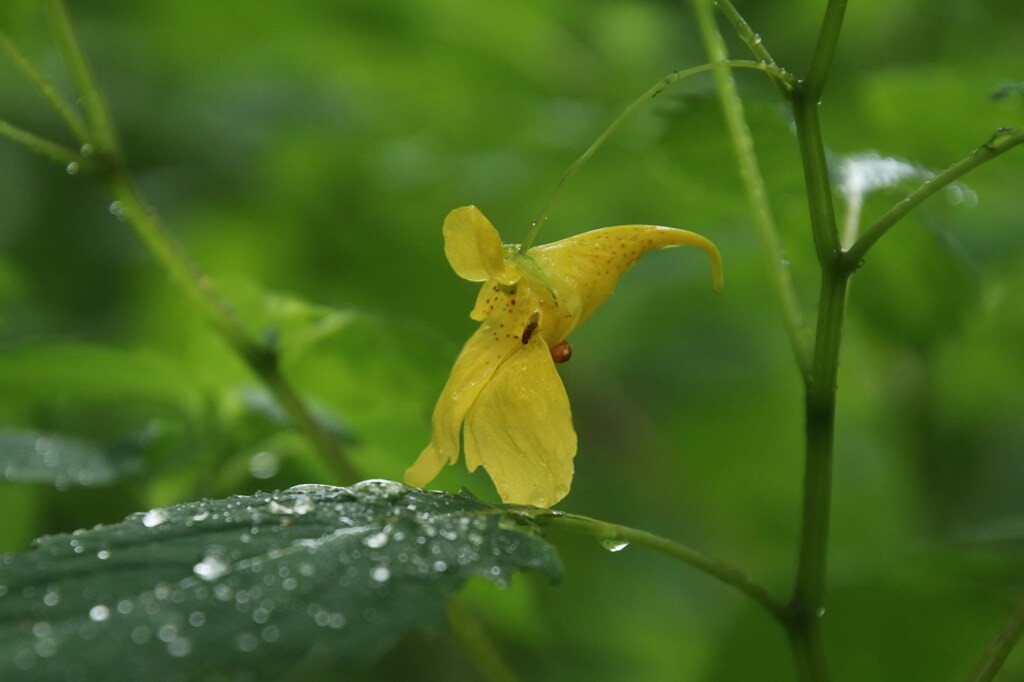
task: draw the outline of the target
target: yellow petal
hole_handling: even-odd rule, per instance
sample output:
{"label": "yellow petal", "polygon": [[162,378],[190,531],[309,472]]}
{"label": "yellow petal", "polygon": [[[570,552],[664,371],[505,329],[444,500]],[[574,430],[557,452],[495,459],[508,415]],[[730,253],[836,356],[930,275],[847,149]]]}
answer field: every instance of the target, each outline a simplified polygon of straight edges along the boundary
{"label": "yellow petal", "polygon": [[647,251],[676,246],[692,246],[705,250],[711,261],[713,287],[716,292],[723,286],[720,254],[713,243],[701,235],[689,231],[650,225],[627,225],[597,229],[527,251],[546,272],[556,293],[565,298],[578,294],[580,310],[576,325],[580,324],[598,309],[612,292],[619,278]]}
{"label": "yellow petal", "polygon": [[446,458],[439,448],[432,442],[424,450],[413,464],[406,471],[404,477],[406,483],[411,486],[421,488],[429,484],[440,472],[444,466]]}
{"label": "yellow petal", "polygon": [[535,336],[502,364],[488,383],[467,416],[464,436],[467,464],[472,469],[477,462],[484,466],[504,502],[550,507],[569,493],[577,444],[568,399],[545,342]]}
{"label": "yellow petal", "polygon": [[452,267],[459,276],[470,281],[482,281],[494,279],[503,284],[511,284],[518,278],[514,270],[504,261],[503,248],[500,236],[488,219],[474,206],[465,206],[452,210],[447,216],[443,225],[446,255]]}
{"label": "yellow petal", "polygon": [[522,346],[521,341],[499,327],[497,323],[485,322],[467,342],[461,352],[434,409],[432,420],[432,441],[405,474],[406,483],[420,488],[435,478],[447,461],[454,464],[459,456],[459,434],[467,414],[485,386],[503,361]]}

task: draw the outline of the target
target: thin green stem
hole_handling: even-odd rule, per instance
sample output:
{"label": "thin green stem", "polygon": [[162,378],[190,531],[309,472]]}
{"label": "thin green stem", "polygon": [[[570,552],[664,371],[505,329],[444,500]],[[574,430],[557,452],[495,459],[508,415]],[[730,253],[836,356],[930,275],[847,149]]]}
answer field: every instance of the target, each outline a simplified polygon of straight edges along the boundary
{"label": "thin green stem", "polygon": [[823,91],[837,47],[847,4],[847,0],[829,0],[824,17],[810,68],[804,81],[804,93],[809,100],[816,103]]}
{"label": "thin green stem", "polygon": [[566,185],[579,171],[614,132],[640,107],[657,96],[674,83],[694,75],[714,70],[718,67],[729,68],[751,69],[768,73],[777,79],[786,80],[792,77],[774,65],[746,60],[727,60],[717,64],[706,64],[673,72],[653,85],[628,106],[567,169],[531,226],[520,247],[520,252],[525,253],[533,243],[550,210]]}
{"label": "thin green stem", "polygon": [[96,151],[102,155],[117,157],[120,153],[116,135],[107,106],[84,55],[62,0],[46,0],[44,4],[54,35],[70,77],[79,97],[85,116],[85,121],[94,143],[98,147]]}
{"label": "thin green stem", "polygon": [[[733,26],[739,38],[748,46],[755,58],[778,68],[778,64],[764,45],[761,35],[754,31],[734,6],[730,0],[715,0],[715,4]],[[786,79],[774,78],[775,82],[783,93],[788,95],[792,90],[794,80],[791,76]]]}
{"label": "thin green stem", "polygon": [[831,261],[839,250],[839,239],[832,193],[832,186],[823,144],[816,98],[810,97],[804,88],[800,87],[794,93],[793,106],[797,135],[803,167],[809,203],[811,226],[819,264]]}
{"label": "thin green stem", "polygon": [[[282,373],[276,349],[251,337],[225,300],[218,295],[211,281],[168,234],[157,215],[144,204],[133,183],[117,143],[117,137],[104,99],[89,68],[61,0],[47,0],[45,4],[59,46],[73,83],[83,103],[88,136],[98,147],[95,154],[104,162],[98,166],[113,198],[110,211],[130,226],[149,251],[187,294],[209,323],[273,394],[299,430],[305,433],[340,481],[346,483],[358,480],[359,475],[338,443],[313,416],[294,388]],[[19,135],[15,139],[60,160],[78,161],[82,158],[74,154],[66,160],[59,147],[40,145],[35,140]],[[0,132],[11,132],[0,126]]]}
{"label": "thin green stem", "polygon": [[872,224],[843,256],[842,263],[844,269],[851,271],[859,267],[868,251],[882,237],[898,222],[911,211],[930,197],[954,182],[970,171],[1024,142],[1024,128],[998,130],[989,141],[972,151],[969,155],[926,182],[899,202]]}
{"label": "thin green stem", "polygon": [[[802,376],[806,379],[810,370],[811,354],[811,342],[809,330],[800,307],[767,195],[764,179],[759,167],[751,133],[746,121],[742,104],[732,75],[728,70],[717,68],[714,74],[724,116],[727,124],[754,221],[755,230],[761,244],[764,263],[774,294],[782,312],[784,325]],[[694,0],[701,34],[704,40],[709,58],[713,64],[722,64],[727,58],[725,43],[716,25],[709,0]]]}
{"label": "thin green stem", "polygon": [[88,131],[82,119],[73,109],[59,94],[53,86],[34,66],[6,34],[0,31],[0,42],[8,53],[15,64],[50,104],[81,143],[84,144],[90,142]]}
{"label": "thin green stem", "polygon": [[969,678],[969,682],[991,682],[1003,665],[1024,632],[1024,600],[1016,608],[992,641],[975,667]]}
{"label": "thin green stem", "polygon": [[517,682],[518,678],[482,625],[470,609],[457,600],[451,600],[447,603],[446,610],[450,628],[478,669],[489,682]]}
{"label": "thin green stem", "polygon": [[187,293],[210,324],[214,325],[232,347],[255,359],[261,352],[249,339],[247,334],[228,304],[216,294],[209,279],[203,275],[195,264],[191,263],[179,246],[166,231],[157,215],[144,204],[128,175],[120,171],[114,171],[108,179],[108,189],[114,198],[110,212],[129,225],[149,251],[172,277],[177,285]]}
{"label": "thin green stem", "polygon": [[299,430],[306,434],[340,480],[347,483],[358,480],[358,473],[348,460],[337,441],[314,418],[295,390],[281,372],[278,355],[272,347],[253,340],[226,301],[219,296],[211,281],[187,256],[166,231],[157,215],[144,204],[123,167],[117,165],[108,179],[108,187],[115,200],[110,210],[130,226],[151,253],[189,296],[210,324],[273,394]]}
{"label": "thin green stem", "polygon": [[789,616],[788,608],[765,588],[740,569],[724,561],[707,555],[681,543],[641,530],[579,515],[547,510],[531,509],[527,511],[537,524],[588,534],[604,541],[627,543],[648,548],[682,562],[744,593],[766,609],[773,618],[782,623],[786,622]]}
{"label": "thin green stem", "polygon": [[84,160],[77,152],[60,144],[51,141],[0,120],[0,135],[20,144],[41,155],[65,165],[73,163],[80,163]]}

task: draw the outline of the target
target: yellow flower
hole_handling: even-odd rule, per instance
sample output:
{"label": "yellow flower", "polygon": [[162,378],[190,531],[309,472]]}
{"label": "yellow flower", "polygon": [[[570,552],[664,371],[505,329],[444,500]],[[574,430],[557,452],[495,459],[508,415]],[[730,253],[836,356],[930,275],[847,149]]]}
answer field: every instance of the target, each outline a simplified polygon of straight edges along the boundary
{"label": "yellow flower", "polygon": [[569,493],[577,444],[568,398],[555,366],[572,355],[565,338],[605,302],[620,276],[648,251],[673,246],[697,246],[710,256],[714,290],[721,289],[721,261],[716,247],[706,238],[688,231],[652,225],[626,225],[598,229],[520,253],[518,245],[503,245],[496,229],[474,205],[453,209],[445,219],[443,230],[447,259],[460,278],[484,283],[470,317],[483,323],[462,349],[433,413],[433,439],[405,475],[408,484],[422,488],[436,477],[446,462],[455,464],[460,452],[460,431],[469,471],[483,464],[504,502],[550,507]]}

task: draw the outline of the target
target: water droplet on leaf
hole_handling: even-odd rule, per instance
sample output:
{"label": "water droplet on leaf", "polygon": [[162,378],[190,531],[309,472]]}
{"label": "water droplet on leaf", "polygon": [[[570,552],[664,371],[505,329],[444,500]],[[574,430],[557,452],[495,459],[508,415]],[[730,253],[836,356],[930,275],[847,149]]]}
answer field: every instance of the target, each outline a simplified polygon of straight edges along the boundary
{"label": "water droplet on leaf", "polygon": [[382,479],[371,479],[352,485],[349,489],[359,500],[364,502],[385,501],[394,501],[411,489],[398,482]]}
{"label": "water droplet on leaf", "polygon": [[283,515],[304,515],[314,511],[316,507],[315,501],[307,495],[303,494],[299,494],[292,497],[287,497],[283,499],[272,499],[269,503],[267,508],[271,513]]}
{"label": "water droplet on leaf", "polygon": [[386,545],[388,541],[388,535],[384,532],[379,532],[364,538],[363,542],[366,546],[374,549],[378,549]]}
{"label": "water droplet on leaf", "polygon": [[193,566],[193,573],[200,578],[207,581],[212,581],[217,579],[226,574],[230,569],[230,563],[223,557],[216,553],[212,553],[207,555],[199,562]]}
{"label": "water droplet on leaf", "polygon": [[147,511],[142,518],[142,524],[148,528],[152,528],[161,525],[169,520],[167,513],[162,509],[157,508]]}

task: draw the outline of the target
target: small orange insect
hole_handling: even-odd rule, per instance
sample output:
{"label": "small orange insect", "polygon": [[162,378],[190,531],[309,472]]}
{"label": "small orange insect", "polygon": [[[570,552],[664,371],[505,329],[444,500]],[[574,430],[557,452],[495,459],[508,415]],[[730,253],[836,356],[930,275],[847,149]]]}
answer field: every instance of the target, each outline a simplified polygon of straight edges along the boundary
{"label": "small orange insect", "polygon": [[557,363],[564,363],[570,360],[572,356],[572,347],[567,341],[563,340],[554,346],[550,348],[551,358]]}

